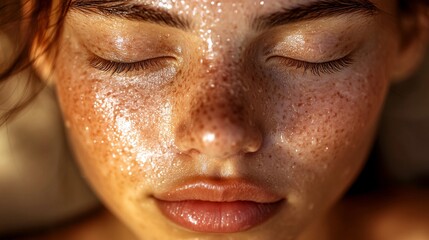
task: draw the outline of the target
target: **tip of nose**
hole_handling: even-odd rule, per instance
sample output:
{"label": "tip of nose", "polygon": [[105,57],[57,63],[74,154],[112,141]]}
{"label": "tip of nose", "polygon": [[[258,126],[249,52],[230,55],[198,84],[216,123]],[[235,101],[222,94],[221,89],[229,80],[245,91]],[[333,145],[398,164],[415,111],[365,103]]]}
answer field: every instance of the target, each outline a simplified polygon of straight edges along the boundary
{"label": "tip of nose", "polygon": [[204,145],[211,144],[215,141],[216,141],[216,134],[211,132],[207,132],[209,133],[205,133],[202,138],[202,142],[206,144]]}
{"label": "tip of nose", "polygon": [[233,129],[229,129],[226,131],[222,131],[218,133],[214,132],[206,132],[202,135],[201,140],[201,152],[211,156],[218,157],[223,157],[230,156],[235,154],[244,153],[254,152],[258,151],[261,146],[262,138],[261,134],[256,134],[241,128],[235,128]]}

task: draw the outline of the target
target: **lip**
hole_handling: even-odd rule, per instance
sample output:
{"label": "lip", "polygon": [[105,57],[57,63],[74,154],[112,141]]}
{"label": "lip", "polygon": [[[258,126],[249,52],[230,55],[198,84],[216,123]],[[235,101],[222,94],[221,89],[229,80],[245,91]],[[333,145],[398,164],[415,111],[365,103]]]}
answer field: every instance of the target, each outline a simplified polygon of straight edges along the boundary
{"label": "lip", "polygon": [[201,180],[192,180],[179,185],[166,192],[154,195],[158,207],[164,216],[173,222],[185,228],[193,231],[211,233],[228,233],[245,231],[263,223],[273,217],[282,204],[284,199],[278,195],[261,186],[257,185],[245,180],[214,180],[205,179]]}

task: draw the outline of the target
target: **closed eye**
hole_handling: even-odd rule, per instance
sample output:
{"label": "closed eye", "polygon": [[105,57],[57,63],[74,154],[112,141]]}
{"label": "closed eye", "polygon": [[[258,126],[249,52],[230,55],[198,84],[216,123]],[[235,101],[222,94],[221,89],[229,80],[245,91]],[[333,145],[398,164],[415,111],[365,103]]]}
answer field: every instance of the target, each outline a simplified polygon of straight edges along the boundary
{"label": "closed eye", "polygon": [[125,74],[131,72],[137,72],[149,70],[157,70],[166,66],[170,62],[177,59],[173,57],[167,56],[157,57],[135,62],[121,62],[104,59],[97,56],[92,56],[89,60],[91,66],[101,71],[106,72],[110,72],[112,75],[117,74]]}
{"label": "closed eye", "polygon": [[335,60],[324,62],[317,63],[304,61],[290,58],[281,56],[274,56],[267,59],[267,60],[277,60],[280,64],[288,67],[292,67],[296,69],[301,69],[305,73],[309,71],[313,74],[319,76],[323,74],[331,74],[339,72],[353,63],[353,61],[349,54],[345,57]]}

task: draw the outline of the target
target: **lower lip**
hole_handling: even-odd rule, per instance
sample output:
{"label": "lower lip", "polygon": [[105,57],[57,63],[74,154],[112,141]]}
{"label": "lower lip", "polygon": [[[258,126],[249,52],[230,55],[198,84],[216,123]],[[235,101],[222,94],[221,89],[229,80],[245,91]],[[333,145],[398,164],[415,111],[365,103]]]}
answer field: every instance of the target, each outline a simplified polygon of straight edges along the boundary
{"label": "lower lip", "polygon": [[173,222],[187,229],[199,232],[216,233],[229,233],[245,231],[258,225],[270,219],[277,211],[281,205],[281,201],[273,203],[261,203],[246,201],[224,202],[214,202],[193,200],[181,201],[169,201],[157,200],[158,206],[162,213]]}

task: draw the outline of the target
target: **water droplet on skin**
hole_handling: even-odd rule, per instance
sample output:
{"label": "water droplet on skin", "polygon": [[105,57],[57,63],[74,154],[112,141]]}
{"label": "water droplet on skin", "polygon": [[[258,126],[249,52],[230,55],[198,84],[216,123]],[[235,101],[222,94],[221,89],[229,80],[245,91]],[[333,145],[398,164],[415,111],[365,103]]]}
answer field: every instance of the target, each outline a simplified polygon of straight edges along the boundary
{"label": "water droplet on skin", "polygon": [[133,173],[131,169],[131,168],[130,164],[129,166],[127,166],[128,175],[131,176],[133,175]]}
{"label": "water droplet on skin", "polygon": [[286,141],[286,137],[285,139],[284,133],[281,133],[280,135],[280,139],[281,143],[285,143]]}
{"label": "water droplet on skin", "polygon": [[264,1],[260,1],[259,4],[260,5],[262,6],[266,3]]}

